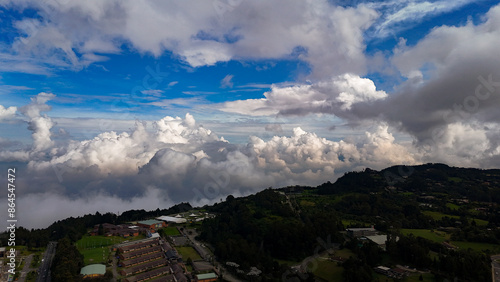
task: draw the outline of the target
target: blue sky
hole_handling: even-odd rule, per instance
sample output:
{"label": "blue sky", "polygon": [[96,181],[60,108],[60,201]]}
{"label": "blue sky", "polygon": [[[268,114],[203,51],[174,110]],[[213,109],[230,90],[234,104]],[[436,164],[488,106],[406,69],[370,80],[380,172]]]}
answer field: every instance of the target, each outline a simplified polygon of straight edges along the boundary
{"label": "blue sky", "polygon": [[[41,180],[44,188],[26,187],[25,205],[37,207],[47,203],[30,203],[41,195],[66,203],[69,215],[93,209],[105,210],[105,201],[89,206],[84,191],[90,191],[118,205],[126,201],[138,207],[149,200],[160,206],[182,201],[200,204],[213,202],[230,194],[245,195],[266,187],[296,184],[313,185],[335,179],[347,171],[368,167],[380,169],[390,165],[441,162],[453,165],[489,168],[500,166],[499,115],[496,111],[500,97],[495,80],[499,82],[500,7],[497,1],[446,0],[428,1],[228,1],[224,0],[168,2],[160,1],[130,1],[2,0],[0,4],[0,161],[2,167],[16,163],[29,173],[24,185]],[[217,193],[195,190],[208,180],[217,183]],[[52,210],[45,211],[46,222],[55,219]]]}

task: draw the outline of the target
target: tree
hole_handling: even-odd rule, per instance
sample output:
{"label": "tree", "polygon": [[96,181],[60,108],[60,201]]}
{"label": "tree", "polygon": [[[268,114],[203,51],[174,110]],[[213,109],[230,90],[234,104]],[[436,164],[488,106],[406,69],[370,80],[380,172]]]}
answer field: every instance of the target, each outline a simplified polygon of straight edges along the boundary
{"label": "tree", "polygon": [[104,229],[102,224],[99,224],[98,231],[98,235],[104,235]]}

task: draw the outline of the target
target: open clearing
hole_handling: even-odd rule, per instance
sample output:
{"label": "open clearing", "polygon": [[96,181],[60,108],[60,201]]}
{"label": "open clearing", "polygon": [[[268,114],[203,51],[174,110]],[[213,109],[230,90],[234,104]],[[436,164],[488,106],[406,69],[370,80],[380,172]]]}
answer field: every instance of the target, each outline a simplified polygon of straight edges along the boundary
{"label": "open clearing", "polygon": [[176,247],[177,250],[182,257],[183,259],[183,261],[187,261],[188,258],[191,258],[192,261],[195,261],[203,259],[200,256],[193,247],[188,246],[186,247]]}
{"label": "open clearing", "polygon": [[445,232],[440,231],[436,231],[432,232],[428,229],[401,229],[401,233],[404,235],[412,234],[415,236],[421,237],[438,243],[441,243],[445,241],[450,239],[450,235]]}

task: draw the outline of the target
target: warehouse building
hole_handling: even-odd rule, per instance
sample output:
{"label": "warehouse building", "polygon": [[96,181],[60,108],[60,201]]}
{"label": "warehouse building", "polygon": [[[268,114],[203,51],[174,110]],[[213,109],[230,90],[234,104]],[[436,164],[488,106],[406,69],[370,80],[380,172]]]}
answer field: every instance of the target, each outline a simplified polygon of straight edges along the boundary
{"label": "warehouse building", "polygon": [[161,228],[166,227],[167,225],[164,221],[152,220],[146,220],[137,222],[137,223],[138,226],[150,229],[152,231],[154,231]]}
{"label": "warehouse building", "polygon": [[187,221],[187,220],[181,217],[162,216],[161,216],[156,218],[157,219],[166,222],[167,224],[170,223],[175,223],[179,224],[182,223],[186,223]]}
{"label": "warehouse building", "polygon": [[348,237],[355,238],[366,236],[372,236],[377,235],[377,230],[373,227],[369,227],[371,228],[348,228],[346,229]]}
{"label": "warehouse building", "polygon": [[102,264],[93,264],[85,266],[81,269],[80,274],[83,275],[83,278],[92,278],[102,276],[106,273],[106,266]]}

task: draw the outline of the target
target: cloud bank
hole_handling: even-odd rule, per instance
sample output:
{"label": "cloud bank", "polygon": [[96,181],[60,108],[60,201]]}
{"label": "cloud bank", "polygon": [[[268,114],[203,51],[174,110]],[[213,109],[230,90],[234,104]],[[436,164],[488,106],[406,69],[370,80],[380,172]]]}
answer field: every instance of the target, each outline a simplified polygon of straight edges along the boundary
{"label": "cloud bank", "polygon": [[[22,113],[29,119],[25,121],[29,129],[33,131],[33,145],[29,150],[9,151],[0,152],[2,167],[14,162],[18,169],[19,213],[20,221],[28,227],[41,227],[50,223],[57,215],[64,216],[75,214],[74,207],[82,207],[79,212],[97,210],[114,212],[140,206],[153,208],[183,201],[198,205],[216,202],[230,194],[238,196],[249,194],[270,186],[277,187],[296,184],[315,185],[337,178],[343,172],[368,166],[379,168],[398,163],[417,163],[413,153],[404,146],[396,143],[387,126],[381,126],[357,140],[333,142],[296,127],[290,136],[276,136],[267,141],[252,136],[246,144],[232,144],[201,125],[188,113],[184,118],[168,117],[153,122],[136,122],[135,128],[128,132],[104,132],[91,139],[77,141],[69,139],[65,142],[55,143],[51,138],[51,118],[39,115],[41,111],[48,111],[49,107],[45,103],[55,95],[40,92],[27,106],[21,107]],[[35,208],[38,214],[37,219],[28,216]],[[54,213],[54,206],[60,206],[59,212]]]}

